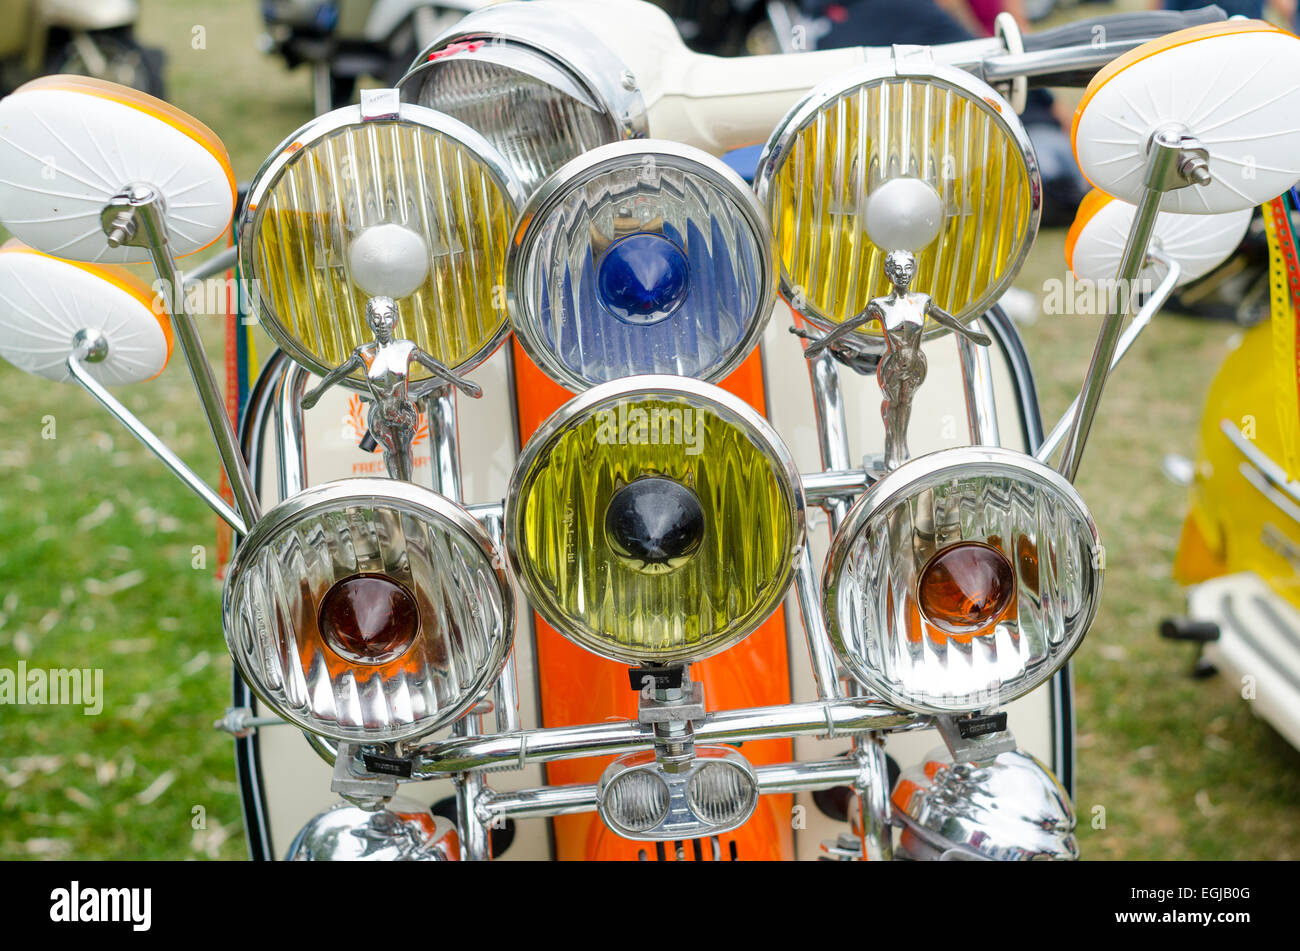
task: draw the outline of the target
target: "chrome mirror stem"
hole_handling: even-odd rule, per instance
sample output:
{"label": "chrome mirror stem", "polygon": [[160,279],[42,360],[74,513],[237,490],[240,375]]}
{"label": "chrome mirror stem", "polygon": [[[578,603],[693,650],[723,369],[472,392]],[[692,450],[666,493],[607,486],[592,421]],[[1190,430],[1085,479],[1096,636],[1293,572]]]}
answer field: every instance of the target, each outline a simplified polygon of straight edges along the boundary
{"label": "chrome mirror stem", "polygon": [[[1134,344],[1139,336],[1164,305],[1177,285],[1182,269],[1178,262],[1169,258],[1153,246],[1148,253],[1148,260],[1158,261],[1167,268],[1167,274],[1150,298],[1143,305],[1120,337],[1114,354],[1111,359],[1109,370],[1113,371]],[[1080,396],[1076,397],[1052,429],[1035,454],[1035,458],[1046,464],[1063,440],[1079,406]]]}
{"label": "chrome mirror stem", "polygon": [[[820,355],[808,362],[823,466],[824,470],[847,470],[852,468],[849,450],[846,416],[840,384],[838,365],[830,351],[823,351]],[[829,519],[831,534],[835,533],[848,511],[849,502],[843,498],[825,500],[822,505]]]}
{"label": "chrome mirror stem", "polygon": [[82,352],[70,354],[65,364],[70,375],[131,433],[152,452],[175,475],[241,536],[247,534],[248,524],[224,499],[192,470],[147,427],[89,373],[81,360],[87,358],[88,347],[83,344],[77,348]]}
{"label": "chrome mirror stem", "polygon": [[894,851],[893,846],[891,793],[883,734],[876,732],[854,738],[853,757],[860,767],[852,785],[857,795],[864,853],[863,858],[870,861],[892,861]]}
{"label": "chrome mirror stem", "polygon": [[[977,344],[966,335],[957,334],[957,341],[970,435],[972,445],[997,446],[1001,444],[996,408],[991,361],[988,347]],[[971,321],[972,329],[979,329],[979,321]]]}
{"label": "chrome mirror stem", "polygon": [[145,185],[129,185],[104,208],[102,222],[110,247],[125,245],[147,248],[163,288],[163,298],[201,403],[243,523],[251,527],[261,515],[258,498],[247,466],[239,449],[234,430],[193,318],[188,311],[184,287],[169,246],[169,237],[163,216],[160,195]]}
{"label": "chrome mirror stem", "polygon": [[302,404],[306,386],[311,374],[307,369],[295,363],[283,373],[278,386],[275,407],[275,415],[278,432],[278,474],[281,499],[286,499],[306,488],[308,484],[304,413]]}
{"label": "chrome mirror stem", "polygon": [[1177,127],[1158,130],[1150,140],[1142,198],[1136,210],[1118,270],[1116,300],[1100,331],[1090,366],[1084,381],[1057,469],[1072,483],[1077,475],[1083,452],[1119,342],[1125,318],[1129,312],[1133,288],[1145,262],[1162,200],[1166,192],[1193,184],[1202,185],[1210,182],[1204,147]]}

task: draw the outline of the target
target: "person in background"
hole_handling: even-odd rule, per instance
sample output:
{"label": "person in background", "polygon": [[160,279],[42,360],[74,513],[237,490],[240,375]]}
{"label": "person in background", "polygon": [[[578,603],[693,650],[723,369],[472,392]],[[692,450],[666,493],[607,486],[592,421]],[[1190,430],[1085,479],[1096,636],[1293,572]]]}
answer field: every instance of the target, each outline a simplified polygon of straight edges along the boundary
{"label": "person in background", "polygon": [[[1243,16],[1255,19],[1263,19],[1265,4],[1264,0],[1212,0],[1213,4],[1223,9],[1228,16]],[[1199,9],[1210,4],[1210,0],[1154,0],[1151,4],[1152,9],[1162,9],[1174,11],[1185,11]],[[1294,0],[1291,0],[1291,5],[1294,13]]]}

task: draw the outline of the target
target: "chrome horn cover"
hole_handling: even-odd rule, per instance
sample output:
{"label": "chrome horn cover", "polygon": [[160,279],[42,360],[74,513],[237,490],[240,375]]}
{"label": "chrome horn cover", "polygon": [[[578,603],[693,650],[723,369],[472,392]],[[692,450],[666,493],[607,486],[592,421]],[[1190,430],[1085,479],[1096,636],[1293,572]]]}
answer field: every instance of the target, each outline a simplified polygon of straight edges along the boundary
{"label": "chrome horn cover", "polygon": [[[899,854],[914,860],[995,860],[1000,861],[1075,860],[1079,857],[1074,807],[1056,777],[1034,757],[1021,751],[1009,751],[983,763],[941,763],[927,786],[901,776],[894,792],[895,816],[903,827]],[[927,765],[939,758],[929,755]]]}

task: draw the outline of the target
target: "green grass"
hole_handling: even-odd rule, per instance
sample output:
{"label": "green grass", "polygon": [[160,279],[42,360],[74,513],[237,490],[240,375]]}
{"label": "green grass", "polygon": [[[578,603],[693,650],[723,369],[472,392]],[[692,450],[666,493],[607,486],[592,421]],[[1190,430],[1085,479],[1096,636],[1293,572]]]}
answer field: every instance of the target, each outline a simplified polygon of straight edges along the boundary
{"label": "green grass", "polygon": [[[31,378],[0,364],[0,416],[8,437],[0,447],[0,666],[103,668],[106,705],[98,717],[68,707],[0,707],[0,858],[240,858],[244,853],[230,739],[210,728],[227,704],[230,666],[219,629],[214,517],[82,391]],[[1233,333],[1231,327],[1162,315],[1112,381],[1078,484],[1094,510],[1107,548],[1108,580],[1100,618],[1077,656],[1080,812],[1084,854],[1090,858],[1300,858],[1300,755],[1253,715],[1228,682],[1189,680],[1189,650],[1157,639],[1158,618],[1182,609],[1182,594],[1169,575],[1184,506],[1184,494],[1158,476],[1165,452],[1192,453],[1203,396]],[[272,148],[310,115],[308,78],[255,51],[256,4],[145,0],[141,31],[144,41],[167,48],[169,98],[210,125],[227,142],[240,180],[249,180]],[[215,458],[182,360],[177,359],[159,379],[118,393],[202,474],[216,480]],[[1025,331],[1049,424],[1071,399],[1091,354],[1096,318],[1045,317]],[[1061,232],[1043,235],[1018,283],[1040,294],[1046,280],[1063,276]],[[220,325],[209,320],[204,333],[219,354]],[[1090,827],[1096,806],[1105,808],[1106,829]],[[195,545],[205,549],[206,568],[192,568]],[[55,419],[56,439],[41,438],[48,416]],[[203,807],[206,828],[196,829],[195,807]]]}

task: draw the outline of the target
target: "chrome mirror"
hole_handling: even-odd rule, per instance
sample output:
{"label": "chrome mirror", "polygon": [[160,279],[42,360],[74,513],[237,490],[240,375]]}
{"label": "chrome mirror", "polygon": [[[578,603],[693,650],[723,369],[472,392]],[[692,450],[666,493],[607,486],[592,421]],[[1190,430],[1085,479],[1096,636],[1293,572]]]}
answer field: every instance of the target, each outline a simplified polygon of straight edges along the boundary
{"label": "chrome mirror", "polygon": [[[159,99],[116,84],[75,76],[49,76],[26,84],[0,102],[0,124],[7,130],[0,142],[0,223],[38,250],[65,258],[116,262],[151,260],[161,284],[160,302],[184,354],[236,502],[235,525],[242,531],[259,517],[259,502],[197,329],[187,309],[184,288],[174,257],[199,251],[226,233],[235,207],[236,187],[226,150],[208,127]],[[98,398],[211,506],[215,503],[185,469],[169,460],[135,418],[97,393]],[[228,507],[217,511],[230,522]]]}

